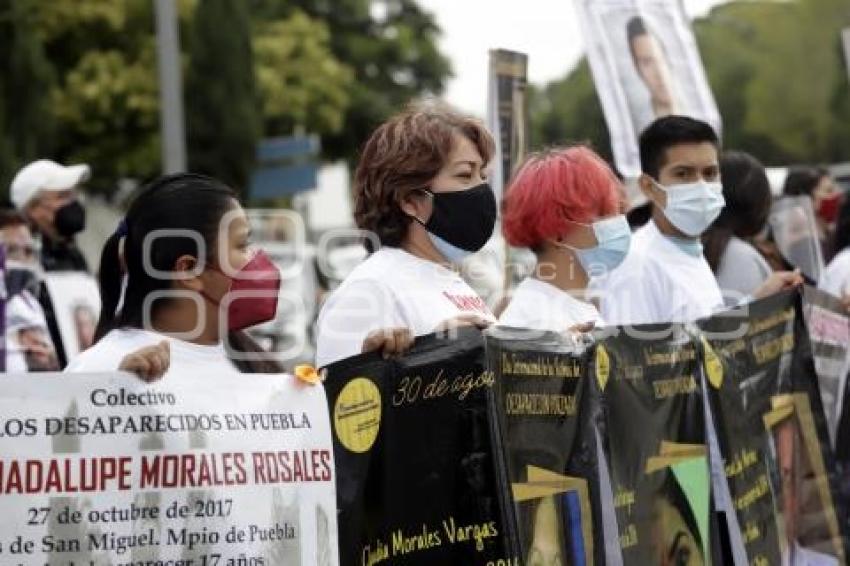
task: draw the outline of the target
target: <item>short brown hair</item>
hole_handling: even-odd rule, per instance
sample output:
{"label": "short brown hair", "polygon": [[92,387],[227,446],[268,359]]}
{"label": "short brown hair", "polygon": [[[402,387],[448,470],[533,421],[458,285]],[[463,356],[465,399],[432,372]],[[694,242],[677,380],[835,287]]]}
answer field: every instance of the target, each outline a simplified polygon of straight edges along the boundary
{"label": "short brown hair", "polygon": [[470,140],[479,152],[485,164],[492,158],[495,146],[492,136],[479,120],[463,115],[440,103],[428,101],[414,104],[385,122],[374,131],[364,146],[354,178],[354,217],[358,227],[376,234],[382,245],[398,247],[404,238],[411,220],[401,209],[400,202],[414,191],[426,188],[445,164],[453,147],[453,134],[458,133]]}

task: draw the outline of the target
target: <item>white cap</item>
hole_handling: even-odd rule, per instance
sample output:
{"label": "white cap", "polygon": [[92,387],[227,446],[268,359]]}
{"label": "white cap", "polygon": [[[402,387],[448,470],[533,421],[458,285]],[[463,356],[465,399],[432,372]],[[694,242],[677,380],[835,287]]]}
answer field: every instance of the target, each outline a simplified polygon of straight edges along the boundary
{"label": "white cap", "polygon": [[12,181],[10,193],[11,199],[16,208],[22,209],[41,191],[59,191],[71,189],[90,178],[90,166],[83,164],[64,166],[50,160],[43,159],[31,163],[20,170]]}

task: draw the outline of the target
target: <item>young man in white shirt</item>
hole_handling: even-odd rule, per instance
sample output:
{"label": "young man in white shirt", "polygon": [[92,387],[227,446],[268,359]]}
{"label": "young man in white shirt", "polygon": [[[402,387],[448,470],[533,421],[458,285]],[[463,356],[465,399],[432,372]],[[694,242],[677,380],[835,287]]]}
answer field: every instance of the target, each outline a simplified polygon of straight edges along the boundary
{"label": "young man in white shirt", "polygon": [[[600,302],[602,317],[611,325],[626,325],[693,321],[708,316],[723,308],[723,297],[712,272],[704,257],[700,237],[717,217],[725,204],[720,181],[719,154],[719,140],[711,126],[701,121],[682,116],[667,116],[654,121],[640,136],[640,153],[642,173],[638,181],[642,192],[652,204],[652,219],[635,233],[628,256],[619,267],[597,281],[595,287]],[[775,273],[754,293],[752,298],[761,298],[803,282],[798,273]]]}

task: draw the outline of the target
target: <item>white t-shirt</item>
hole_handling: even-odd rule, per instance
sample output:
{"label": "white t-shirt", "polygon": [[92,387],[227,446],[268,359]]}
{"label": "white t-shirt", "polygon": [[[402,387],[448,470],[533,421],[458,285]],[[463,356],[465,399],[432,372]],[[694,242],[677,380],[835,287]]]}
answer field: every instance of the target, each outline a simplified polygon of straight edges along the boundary
{"label": "white t-shirt", "polygon": [[599,313],[594,305],[579,299],[547,282],[529,276],[519,284],[513,293],[509,304],[498,320],[499,325],[511,327],[563,332],[576,325],[591,322],[598,326],[604,326]]}
{"label": "white t-shirt", "polygon": [[826,268],[819,283],[819,288],[832,294],[837,297],[841,298],[845,293],[850,292],[850,247],[843,250],[835,256]]}
{"label": "white t-shirt", "polygon": [[213,372],[219,375],[229,372],[235,375],[241,373],[228,358],[223,344],[207,346],[195,344],[142,329],[115,329],[106,334],[101,340],[71,360],[65,370],[67,372],[101,372],[117,370],[124,357],[144,347],[155,345],[164,340],[169,341],[170,351],[170,365],[168,371],[163,375],[163,379],[187,374],[202,375]]}
{"label": "white t-shirt", "polygon": [[713,273],[703,255],[695,256],[684,251],[659,231],[654,222],[651,221],[634,233],[629,252],[623,263],[605,278],[594,281],[593,292],[601,300],[601,315],[609,325],[620,325],[679,322],[688,322],[709,316],[723,307],[722,296]]}
{"label": "white t-shirt", "polygon": [[360,353],[363,341],[370,332],[384,328],[406,327],[416,336],[432,333],[443,322],[462,315],[478,315],[495,323],[495,319],[485,301],[455,272],[439,264],[419,258],[398,248],[383,247],[355,268],[323,306],[318,319],[316,366],[323,367],[334,362]]}

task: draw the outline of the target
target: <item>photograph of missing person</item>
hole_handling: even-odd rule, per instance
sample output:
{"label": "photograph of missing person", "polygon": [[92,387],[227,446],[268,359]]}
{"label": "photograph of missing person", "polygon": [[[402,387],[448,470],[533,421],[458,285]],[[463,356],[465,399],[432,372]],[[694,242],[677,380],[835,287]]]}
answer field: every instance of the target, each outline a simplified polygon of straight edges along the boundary
{"label": "photograph of missing person", "polygon": [[513,495],[517,508],[526,566],[593,566],[593,557],[591,511],[587,481],[580,478],[565,476],[534,466],[526,466],[528,482],[512,484]]}
{"label": "photograph of missing person", "polygon": [[785,535],[782,546],[783,563],[792,566],[814,565],[821,566],[837,566],[845,563],[837,519],[826,475],[825,467],[811,413],[808,397],[804,394],[776,396],[772,400],[772,410],[763,417],[769,434],[775,465],[774,476],[774,490],[777,494],[777,518],[780,530]]}
{"label": "photograph of missing person", "polygon": [[654,563],[663,566],[707,566],[711,564],[709,539],[710,477],[707,458],[704,446],[662,442],[660,455],[649,458],[646,465],[647,478],[657,486],[651,494],[650,529],[650,553]]}
{"label": "photograph of missing person", "polygon": [[631,18],[627,23],[626,30],[629,48],[636,71],[647,90],[653,118],[682,113],[684,107],[672,74],[668,56],[660,39],[649,30],[643,17],[638,15]]}
{"label": "photograph of missing person", "polygon": [[97,315],[94,308],[89,303],[79,302],[73,308],[73,319],[80,351],[87,349],[93,344],[95,331],[97,322]]}
{"label": "photograph of missing person", "polygon": [[652,544],[659,566],[697,566],[707,564],[704,557],[704,545],[693,510],[679,484],[672,474],[667,474],[664,486],[657,494],[653,506],[653,528]]}
{"label": "photograph of missing person", "polygon": [[45,283],[53,304],[62,344],[67,358],[70,359],[92,345],[94,333],[101,306],[98,285],[92,276],[84,272],[70,272],[49,272],[45,274]]}
{"label": "photograph of missing person", "polygon": [[708,83],[689,20],[677,0],[575,0],[580,22],[588,50],[588,58],[597,92],[609,127],[617,168],[627,177],[636,177],[640,172],[637,139],[642,130],[658,117],[674,114],[691,116],[708,122],[717,132],[721,130],[720,114]]}

